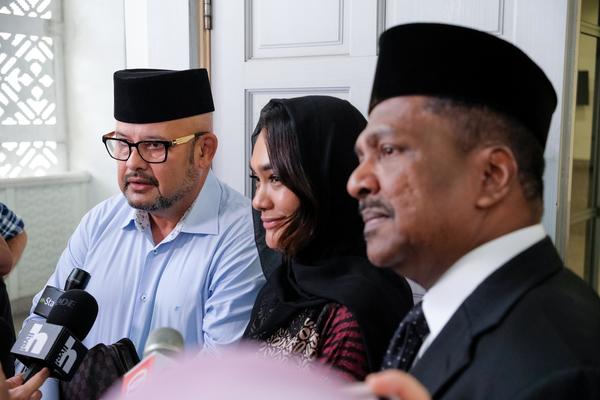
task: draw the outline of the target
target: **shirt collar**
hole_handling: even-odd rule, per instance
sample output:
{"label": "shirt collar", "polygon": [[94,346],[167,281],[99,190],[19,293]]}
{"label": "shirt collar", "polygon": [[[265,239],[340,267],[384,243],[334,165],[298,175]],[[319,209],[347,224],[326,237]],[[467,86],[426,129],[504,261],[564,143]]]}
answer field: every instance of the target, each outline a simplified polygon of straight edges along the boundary
{"label": "shirt collar", "polygon": [[[203,186],[198,196],[179,222],[175,230],[189,233],[214,235],[218,234],[219,229],[218,218],[222,193],[222,188],[211,170],[209,171]],[[126,228],[132,225],[141,231],[149,228],[149,221],[148,212],[132,208],[122,227]]]}
{"label": "shirt collar", "polygon": [[427,341],[431,343],[443,328],[458,308],[475,289],[482,282],[490,275],[515,256],[541,240],[546,236],[545,230],[541,224],[536,224],[507,234],[484,244],[472,250],[461,258],[443,274],[439,280],[429,289],[423,298],[423,309],[430,331]]}

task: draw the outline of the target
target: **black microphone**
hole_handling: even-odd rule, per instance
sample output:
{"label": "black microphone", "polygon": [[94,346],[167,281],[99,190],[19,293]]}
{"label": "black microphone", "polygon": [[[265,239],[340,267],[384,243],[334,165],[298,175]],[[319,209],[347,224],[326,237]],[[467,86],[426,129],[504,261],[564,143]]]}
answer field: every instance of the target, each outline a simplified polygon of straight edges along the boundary
{"label": "black microphone", "polygon": [[73,289],[85,289],[90,278],[90,274],[86,271],[79,268],[74,268],[69,275],[65,283],[64,290],[48,285],[44,290],[33,312],[35,314],[44,318],[48,317],[50,311],[55,304],[57,299],[66,291]]}
{"label": "black microphone", "polygon": [[66,291],[74,289],[85,289],[90,279],[90,274],[86,271],[82,269],[78,268],[73,268],[67,279],[63,290]]}
{"label": "black microphone", "polygon": [[25,381],[45,367],[49,368],[53,377],[67,381],[71,379],[88,350],[81,342],[87,335],[94,323],[98,312],[98,304],[92,295],[80,289],[72,289],[60,296],[51,310],[45,323],[30,320],[21,331],[11,351],[26,367],[23,376]]}

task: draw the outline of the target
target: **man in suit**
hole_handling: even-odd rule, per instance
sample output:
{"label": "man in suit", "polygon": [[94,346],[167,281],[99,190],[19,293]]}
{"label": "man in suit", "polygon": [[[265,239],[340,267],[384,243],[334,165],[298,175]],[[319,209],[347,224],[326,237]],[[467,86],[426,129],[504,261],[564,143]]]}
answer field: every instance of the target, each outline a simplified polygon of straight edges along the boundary
{"label": "man in suit", "polygon": [[[555,248],[540,223],[543,211],[543,153],[551,117],[557,102],[555,91],[543,71],[517,47],[493,35],[457,26],[421,23],[396,26],[382,34],[367,126],[355,144],[360,163],[348,182],[348,191],[359,200],[370,261],[377,265],[391,268],[428,289],[424,297],[400,325],[384,359],[383,368],[410,371],[435,399],[600,398],[600,300],[590,287],[565,268]],[[400,372],[386,371],[367,380],[377,395],[400,395],[402,384],[415,384]]]}

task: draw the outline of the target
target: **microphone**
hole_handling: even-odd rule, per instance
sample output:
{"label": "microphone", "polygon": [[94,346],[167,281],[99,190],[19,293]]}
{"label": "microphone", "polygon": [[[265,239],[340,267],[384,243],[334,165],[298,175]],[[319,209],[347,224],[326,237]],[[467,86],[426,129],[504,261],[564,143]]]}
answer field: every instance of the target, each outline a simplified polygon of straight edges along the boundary
{"label": "microphone", "polygon": [[78,268],[73,268],[67,279],[65,283],[64,290],[65,292],[69,290],[76,289],[85,289],[90,279],[91,275],[86,271],[82,269]]}
{"label": "microphone", "polygon": [[80,289],[71,289],[59,297],[48,315],[46,322],[42,323],[30,320],[21,331],[11,351],[26,367],[22,378],[26,381],[46,366],[50,369],[52,377],[67,381],[71,379],[88,350],[81,342],[87,336],[95,321],[98,311],[98,304],[92,295]]}
{"label": "microphone", "polygon": [[69,275],[67,279],[63,290],[57,288],[49,285],[45,288],[33,312],[33,313],[42,317],[47,318],[51,309],[55,304],[57,299],[65,292],[72,289],[85,289],[90,278],[90,274],[85,270],[78,268],[74,268]]}
{"label": "microphone", "polygon": [[152,332],[149,337],[143,352],[143,359],[133,368],[124,375],[122,386],[122,395],[130,394],[139,388],[142,383],[147,379],[150,374],[153,374],[170,366],[175,363],[170,358],[183,350],[184,346],[183,336],[177,330],[167,327],[162,327]]}
{"label": "microphone", "polygon": [[143,352],[143,357],[146,358],[156,353],[171,357],[183,350],[184,346],[184,341],[182,335],[175,329],[168,327],[162,327],[155,330],[150,334]]}

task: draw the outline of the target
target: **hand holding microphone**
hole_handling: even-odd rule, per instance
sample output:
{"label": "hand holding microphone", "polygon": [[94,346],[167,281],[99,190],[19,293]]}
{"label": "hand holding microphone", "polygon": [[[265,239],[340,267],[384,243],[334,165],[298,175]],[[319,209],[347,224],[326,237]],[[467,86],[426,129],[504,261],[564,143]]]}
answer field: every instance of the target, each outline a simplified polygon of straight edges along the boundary
{"label": "hand holding microphone", "polygon": [[24,372],[24,380],[26,381],[43,368],[47,367],[51,372],[52,376],[62,380],[70,380],[88,350],[81,342],[87,335],[94,323],[98,312],[98,306],[96,300],[88,293],[79,289],[71,289],[60,296],[48,315],[47,321],[43,323],[31,320],[25,326],[20,333],[11,351],[27,368]]}
{"label": "hand holding microphone", "polygon": [[6,380],[1,367],[0,369],[0,400],[36,400],[41,399],[42,395],[39,389],[41,386],[49,376],[49,371],[47,368],[43,369],[30,379],[28,382],[24,383],[22,376],[18,375]]}

